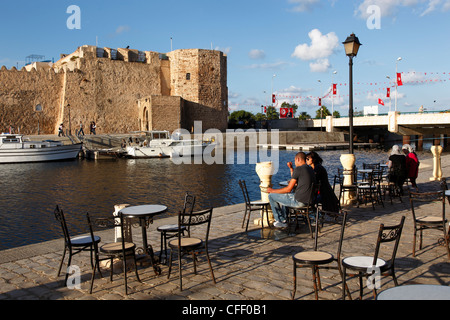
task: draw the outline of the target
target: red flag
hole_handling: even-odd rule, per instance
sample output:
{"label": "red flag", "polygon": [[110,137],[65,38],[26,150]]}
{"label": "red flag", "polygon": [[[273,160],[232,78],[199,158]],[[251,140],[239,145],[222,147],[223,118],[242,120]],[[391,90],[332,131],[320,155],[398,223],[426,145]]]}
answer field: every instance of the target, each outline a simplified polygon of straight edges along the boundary
{"label": "red flag", "polygon": [[337,93],[337,84],[333,84],[333,95],[336,95]]}
{"label": "red flag", "polygon": [[401,73],[397,73],[397,84],[398,86],[402,86],[403,85],[402,80],[402,78]]}
{"label": "red flag", "polygon": [[378,99],[378,104],[380,104],[384,106],[385,105],[382,99]]}
{"label": "red flag", "polygon": [[280,108],[280,119],[288,118],[287,117],[288,111],[290,109],[286,108]]}
{"label": "red flag", "polygon": [[387,88],[387,98],[390,98],[390,88]]}
{"label": "red flag", "polygon": [[294,108],[290,108],[289,111],[288,117],[291,118],[293,118],[294,112]]}
{"label": "red flag", "polygon": [[319,106],[322,106],[322,100],[323,99],[319,98]]}
{"label": "red flag", "polygon": [[276,97],[274,93],[272,96],[272,103],[276,103]]}

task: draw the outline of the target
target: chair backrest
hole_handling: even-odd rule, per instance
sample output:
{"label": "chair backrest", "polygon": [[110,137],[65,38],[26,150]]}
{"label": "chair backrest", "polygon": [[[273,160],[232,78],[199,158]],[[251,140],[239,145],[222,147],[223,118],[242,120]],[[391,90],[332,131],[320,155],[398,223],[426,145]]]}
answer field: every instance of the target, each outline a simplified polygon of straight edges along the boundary
{"label": "chair backrest", "polygon": [[445,192],[443,189],[442,191],[432,192],[424,192],[426,193],[414,192],[410,191],[409,196],[410,197],[410,201],[411,211],[413,215],[413,219],[416,220],[416,210],[418,206],[424,203],[433,203],[431,202],[441,203],[442,206],[441,211],[442,216],[442,220],[445,221]]}
{"label": "chair backrest", "polygon": [[330,223],[340,224],[341,225],[340,236],[338,245],[337,256],[337,261],[340,261],[341,252],[345,229],[347,220],[348,212],[346,211],[340,210],[340,212],[333,212],[317,209],[316,213],[315,236],[315,241],[314,250],[317,251],[318,249],[318,229],[320,214],[323,218],[327,215],[328,215],[333,218]]}
{"label": "chair backrest", "polygon": [[[445,195],[445,191],[448,191],[448,187],[447,183],[446,178],[442,178],[440,184],[441,184],[441,188],[444,192],[444,196]],[[450,205],[450,196],[447,196],[447,199]]]}
{"label": "chair backrest", "polygon": [[179,233],[179,239],[181,239],[181,233],[182,235],[181,229],[184,225],[189,231],[189,238],[191,231],[191,227],[206,224],[206,232],[205,241],[208,241],[212,216],[213,209],[211,207],[210,209],[193,212],[182,212],[181,210],[178,216]]}
{"label": "chair backrest", "polygon": [[239,184],[241,188],[244,198],[246,205],[250,205],[250,200],[245,180],[239,180]]}
{"label": "chair backrest", "polygon": [[390,262],[392,265],[394,262],[402,232],[405,220],[405,216],[402,216],[400,224],[393,226],[386,226],[383,224],[380,225],[377,241],[373,262],[373,266],[376,266],[377,261],[380,249],[381,243],[395,242]]}
{"label": "chair backrest", "polygon": [[64,236],[65,243],[70,246],[71,244],[70,236],[69,233],[65,218],[63,210],[57,205],[54,211],[55,218],[60,222]]}
{"label": "chair backrest", "polygon": [[195,204],[196,198],[196,197],[192,195],[187,192],[186,191],[185,197],[183,209],[184,212],[193,212]]}
{"label": "chair backrest", "polygon": [[123,227],[124,221],[123,215],[119,211],[119,216],[117,217],[99,218],[95,219],[93,223],[89,214],[90,213],[86,213],[86,217],[88,224],[92,241],[94,244],[95,251],[98,253],[98,246],[95,240],[94,227],[97,229],[111,229],[116,227],[120,227],[121,233],[121,237],[122,249],[125,253],[125,244],[126,240]]}

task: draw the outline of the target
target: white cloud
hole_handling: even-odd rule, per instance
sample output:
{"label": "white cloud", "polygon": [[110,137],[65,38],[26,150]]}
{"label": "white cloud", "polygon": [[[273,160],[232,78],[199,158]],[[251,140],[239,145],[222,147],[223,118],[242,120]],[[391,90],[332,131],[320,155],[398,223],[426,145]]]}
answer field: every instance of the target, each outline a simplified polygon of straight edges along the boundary
{"label": "white cloud", "polygon": [[215,50],[220,51],[227,55],[229,55],[229,52],[230,54],[232,48],[230,47],[222,48],[217,46],[216,48],[215,46]]}
{"label": "white cloud", "polygon": [[116,30],[115,34],[118,35],[122,34],[131,30],[131,28],[127,25],[121,25],[123,26],[119,26]]}
{"label": "white cloud", "polygon": [[374,5],[380,7],[381,11],[381,15],[384,17],[390,16],[394,16],[398,13],[401,8],[409,8],[417,12],[422,12],[419,16],[424,16],[433,12],[439,10],[443,12],[450,10],[450,0],[364,0],[359,6],[355,13],[357,15],[364,19],[366,19],[372,14],[367,12],[368,6]]}
{"label": "white cloud", "polygon": [[429,0],[428,6],[426,10],[420,15],[423,16],[424,16],[436,10],[438,5],[440,5],[442,1],[443,0]]}
{"label": "white cloud", "polygon": [[248,54],[251,59],[264,59],[265,57],[266,56],[264,50],[254,49],[250,51],[249,54]]}
{"label": "white cloud", "polygon": [[302,60],[314,60],[328,57],[334,53],[339,46],[339,41],[337,35],[333,32],[328,33],[327,35],[323,35],[318,29],[314,29],[307,34],[311,40],[311,44],[301,44],[296,47],[292,56],[298,58]]}
{"label": "white cloud", "polygon": [[315,6],[320,3],[320,0],[290,0],[287,2],[294,4],[294,8],[291,10],[295,12],[300,12],[311,11],[314,7]]}
{"label": "white cloud", "polygon": [[339,40],[336,34],[333,32],[324,35],[317,29],[313,29],[307,34],[311,40],[311,44],[301,44],[296,47],[292,56],[300,59],[306,61],[314,61],[310,63],[310,68],[311,72],[326,72],[332,67],[328,59],[339,47]]}
{"label": "white cloud", "polygon": [[313,72],[319,72],[324,73],[330,70],[331,66],[332,67],[328,59],[318,59],[317,61],[313,62],[310,63],[310,70]]}

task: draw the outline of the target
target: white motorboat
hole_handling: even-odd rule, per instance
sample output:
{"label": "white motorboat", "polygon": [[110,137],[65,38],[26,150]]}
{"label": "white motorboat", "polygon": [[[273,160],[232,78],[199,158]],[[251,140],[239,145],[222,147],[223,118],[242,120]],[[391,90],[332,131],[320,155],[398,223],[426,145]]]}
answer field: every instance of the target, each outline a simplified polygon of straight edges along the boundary
{"label": "white motorboat", "polygon": [[82,147],[81,143],[77,144],[65,145],[59,141],[53,141],[49,140],[45,141],[26,141],[22,135],[12,134],[0,134],[0,164],[13,163],[20,163],[39,162],[54,161],[74,159],[77,157]]}
{"label": "white motorboat", "polygon": [[180,139],[180,135],[174,134],[172,137],[168,131],[145,131],[146,139],[138,145],[131,145],[126,147],[127,156],[131,158],[155,158],[199,156],[203,155],[206,148],[209,146],[211,151],[215,148],[213,142],[205,142],[195,139]]}

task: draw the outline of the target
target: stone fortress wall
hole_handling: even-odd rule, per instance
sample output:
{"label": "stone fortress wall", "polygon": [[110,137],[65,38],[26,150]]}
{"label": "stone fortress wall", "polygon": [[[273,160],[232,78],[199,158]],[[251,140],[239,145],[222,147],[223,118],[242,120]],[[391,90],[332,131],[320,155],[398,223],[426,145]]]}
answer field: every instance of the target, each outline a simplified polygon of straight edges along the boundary
{"label": "stone fortress wall", "polygon": [[[88,134],[90,121],[96,121],[98,133],[123,133],[142,130],[167,130],[171,131],[181,128],[191,131],[195,121],[202,121],[202,131],[212,128],[224,131],[227,127],[228,101],[227,74],[227,57],[221,52],[212,50],[192,49],[177,50],[164,54],[156,52],[125,49],[98,48],[93,46],[82,46],[70,55],[61,55],[61,59],[52,65],[37,63],[28,66],[19,71],[14,67],[8,70],[3,66],[0,71],[0,131],[7,132],[10,125],[24,134],[36,134],[39,122],[40,134],[55,134],[61,122],[67,129],[71,128],[73,134],[82,122]],[[42,105],[43,112],[34,111],[37,105]]]}

